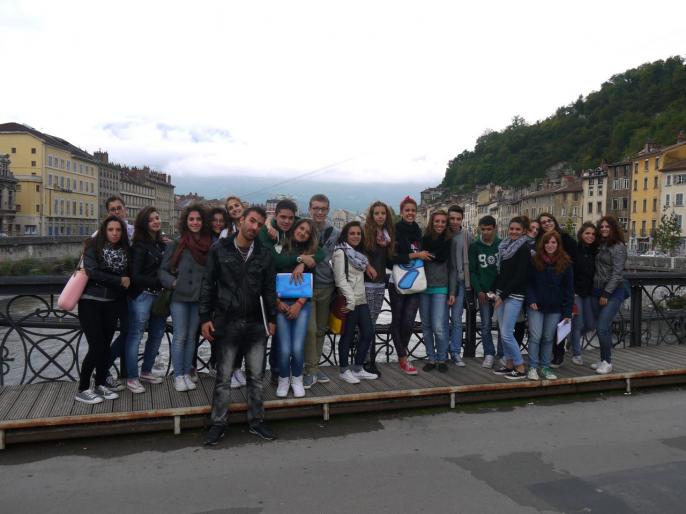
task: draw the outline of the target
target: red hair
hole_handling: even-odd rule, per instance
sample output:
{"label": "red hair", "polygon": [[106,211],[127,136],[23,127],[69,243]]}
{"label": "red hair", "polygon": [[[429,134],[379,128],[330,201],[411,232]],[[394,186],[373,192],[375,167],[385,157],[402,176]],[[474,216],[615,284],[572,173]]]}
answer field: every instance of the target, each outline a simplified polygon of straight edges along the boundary
{"label": "red hair", "polygon": [[544,246],[549,240],[554,238],[557,242],[558,245],[556,251],[550,257],[555,268],[556,273],[560,274],[571,264],[571,260],[568,254],[564,250],[561,235],[556,231],[551,231],[543,234],[538,242],[536,252],[532,260],[535,268],[539,271],[543,271],[545,268],[544,254],[546,255]]}
{"label": "red hair", "polygon": [[406,204],[410,203],[415,205],[415,207],[417,207],[417,203],[413,198],[408,195],[400,202],[400,211],[402,212],[403,209]]}

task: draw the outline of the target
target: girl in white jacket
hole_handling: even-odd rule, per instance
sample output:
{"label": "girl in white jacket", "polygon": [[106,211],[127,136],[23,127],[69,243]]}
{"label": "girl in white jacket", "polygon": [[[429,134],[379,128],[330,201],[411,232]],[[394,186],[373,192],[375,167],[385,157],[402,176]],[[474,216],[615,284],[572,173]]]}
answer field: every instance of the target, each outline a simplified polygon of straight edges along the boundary
{"label": "girl in white jacket", "polygon": [[[348,383],[355,384],[364,379],[370,380],[377,379],[378,375],[364,371],[363,364],[374,335],[370,312],[367,304],[364,280],[364,275],[369,266],[369,262],[363,251],[363,230],[359,221],[351,221],[343,227],[332,257],[335,282],[340,292],[346,299],[346,309],[347,315],[343,333],[339,341],[339,354],[340,378]],[[351,369],[349,365],[349,354],[356,326],[359,330],[359,337],[355,353],[354,364]]]}

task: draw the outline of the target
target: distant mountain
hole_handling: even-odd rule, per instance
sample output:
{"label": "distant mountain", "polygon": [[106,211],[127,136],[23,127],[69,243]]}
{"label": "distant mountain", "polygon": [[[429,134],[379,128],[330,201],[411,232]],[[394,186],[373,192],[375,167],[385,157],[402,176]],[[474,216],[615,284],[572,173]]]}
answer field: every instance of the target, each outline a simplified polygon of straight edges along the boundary
{"label": "distant mountain", "polygon": [[283,180],[271,178],[258,178],[242,176],[221,177],[193,176],[173,176],[176,194],[196,193],[208,199],[223,198],[231,194],[235,194],[245,201],[250,202],[263,203],[268,199],[280,194],[291,196],[296,199],[299,208],[306,210],[309,199],[315,193],[325,193],[331,201],[332,209],[343,209],[353,212],[365,211],[371,203],[377,200],[385,201],[397,212],[400,201],[408,194],[419,201],[419,191],[434,184],[426,183],[369,183],[355,184],[339,182],[308,181],[304,180],[278,185]]}
{"label": "distant mountain", "polygon": [[546,170],[557,163],[566,162],[576,169],[584,169],[598,166],[602,161],[615,162],[640,150],[648,140],[665,145],[674,143],[679,131],[686,128],[686,68],[683,57],[678,56],[644,65],[613,76],[597,91],[566,106],[558,108],[555,114],[544,120],[530,124],[517,115],[505,130],[486,133],[478,138],[473,151],[465,150],[450,161],[442,184],[456,190],[471,190],[475,185],[493,182],[502,185],[523,185],[543,176]]}

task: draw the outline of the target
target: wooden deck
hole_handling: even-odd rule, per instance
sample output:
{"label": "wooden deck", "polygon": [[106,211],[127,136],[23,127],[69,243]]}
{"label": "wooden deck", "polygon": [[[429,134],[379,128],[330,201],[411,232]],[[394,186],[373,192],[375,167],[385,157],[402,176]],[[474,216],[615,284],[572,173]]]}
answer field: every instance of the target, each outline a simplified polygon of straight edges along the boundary
{"label": "wooden deck", "polygon": [[[265,385],[265,406],[267,419],[281,419],[321,415],[327,421],[334,414],[445,405],[452,408],[461,403],[558,395],[590,391],[625,390],[630,393],[631,388],[686,383],[686,344],[616,349],[613,353],[614,373],[602,376],[596,374],[587,366],[575,366],[568,360],[563,368],[556,370],[558,381],[510,381],[481,367],[481,359],[466,359],[467,366],[463,368],[450,367],[448,373],[421,373],[414,377],[403,374],[395,364],[380,364],[381,379],[353,385],[340,381],[336,368],[325,368],[332,381],[326,384],[317,383],[302,399],[277,399],[272,385]],[[173,381],[169,379],[158,385],[146,385],[147,393],[136,395],[124,390],[119,399],[95,405],[88,405],[73,401],[77,386],[75,382],[53,382],[0,388],[0,450],[8,443],[155,430],[173,430],[178,434],[182,428],[201,427],[210,408],[214,380],[205,374],[195,391],[180,393],[174,390]],[[243,422],[246,408],[245,388],[234,391],[230,422]],[[587,364],[598,359],[597,351],[586,351],[583,358]]]}

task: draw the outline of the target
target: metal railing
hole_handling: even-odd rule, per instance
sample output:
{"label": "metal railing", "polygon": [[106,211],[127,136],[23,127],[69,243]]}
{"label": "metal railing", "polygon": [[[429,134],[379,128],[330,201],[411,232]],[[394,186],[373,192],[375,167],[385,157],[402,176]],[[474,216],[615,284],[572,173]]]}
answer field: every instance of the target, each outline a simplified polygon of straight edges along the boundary
{"label": "metal railing", "polygon": [[[67,279],[63,276],[23,277],[0,277],[0,387],[7,381],[12,384],[20,384],[61,380],[78,380],[79,366],[87,347],[76,312],[63,311],[57,307],[57,299]],[[643,344],[686,344],[686,309],[682,303],[686,297],[686,272],[636,272],[625,275],[631,286],[631,297],[625,303],[614,322],[613,330],[615,346],[639,346]],[[396,359],[390,328],[390,307],[387,297],[376,330],[372,353],[375,360],[388,362]],[[481,345],[481,331],[476,309],[465,308],[463,327],[463,345],[465,358],[478,356]],[[338,365],[337,336],[327,332],[321,364]],[[408,350],[411,358],[420,359],[425,357],[421,325],[416,321]],[[209,359],[206,342],[199,337],[198,370],[207,367]],[[584,336],[583,347],[598,347],[596,336],[591,333]],[[171,343],[171,323],[167,327],[165,349],[168,356]],[[171,366],[169,358],[165,367],[168,374]]]}

